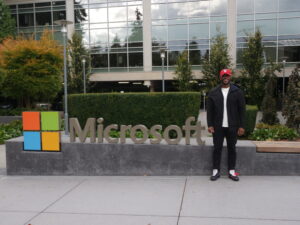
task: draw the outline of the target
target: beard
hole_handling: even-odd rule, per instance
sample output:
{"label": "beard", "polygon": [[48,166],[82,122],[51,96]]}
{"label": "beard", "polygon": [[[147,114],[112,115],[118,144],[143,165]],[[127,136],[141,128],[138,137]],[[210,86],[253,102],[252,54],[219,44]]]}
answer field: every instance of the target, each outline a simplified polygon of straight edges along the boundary
{"label": "beard", "polygon": [[223,81],[222,79],[222,84],[225,85],[226,85],[230,84],[230,80],[224,79]]}

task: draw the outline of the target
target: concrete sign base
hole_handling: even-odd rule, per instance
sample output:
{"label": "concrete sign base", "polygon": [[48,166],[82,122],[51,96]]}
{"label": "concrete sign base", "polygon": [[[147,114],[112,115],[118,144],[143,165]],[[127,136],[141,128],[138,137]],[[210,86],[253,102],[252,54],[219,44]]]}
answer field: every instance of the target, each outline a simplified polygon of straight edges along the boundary
{"label": "concrete sign base", "polygon": [[[212,151],[213,147],[211,138],[205,138],[205,145],[198,145],[195,139],[191,139],[191,145],[186,145],[182,138],[182,144],[176,145],[169,145],[165,143],[157,144],[134,144],[130,139],[126,140],[126,144],[92,143],[87,142],[83,143],[76,142],[70,143],[69,137],[62,136],[61,147],[61,152],[45,152],[23,151],[23,137],[12,139],[6,142],[7,171],[7,175],[88,175],[92,176],[99,175],[136,175],[140,176],[149,175],[182,175],[186,176],[199,175],[211,175],[211,169]],[[256,146],[250,141],[238,141],[237,148],[238,159],[236,169],[241,175],[300,175],[300,154],[294,153],[262,153],[256,151]],[[227,156],[226,147],[224,147],[222,162],[222,173],[227,174]]]}

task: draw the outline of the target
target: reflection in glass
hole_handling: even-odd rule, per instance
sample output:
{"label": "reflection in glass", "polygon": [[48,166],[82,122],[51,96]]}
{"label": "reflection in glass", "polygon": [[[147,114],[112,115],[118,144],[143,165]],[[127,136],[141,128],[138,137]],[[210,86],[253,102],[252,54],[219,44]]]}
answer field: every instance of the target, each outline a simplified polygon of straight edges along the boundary
{"label": "reflection in glass", "polygon": [[241,37],[246,36],[247,36],[247,33],[254,33],[254,22],[252,21],[238,21],[237,24],[237,36]]}
{"label": "reflection in glass", "polygon": [[127,67],[127,54],[125,53],[112,53],[109,55],[110,59],[110,67]]}
{"label": "reflection in glass", "polygon": [[225,36],[227,33],[227,25],[226,27],[227,23],[225,22],[215,22],[213,23],[214,22],[210,23],[210,36],[213,37],[214,37],[220,33],[224,34]]}
{"label": "reflection in glass", "polygon": [[[126,27],[127,26],[127,22],[113,22],[109,23],[109,25],[110,28],[122,27]],[[108,23],[103,23],[106,24]]]}
{"label": "reflection in glass", "polygon": [[256,14],[255,17],[256,20],[265,19],[275,19],[275,21],[277,17],[277,13],[259,13],[261,14]]}
{"label": "reflection in glass", "polygon": [[88,30],[76,30],[76,33],[80,34],[82,38],[83,44],[88,45],[89,45],[89,34]]}
{"label": "reflection in glass", "polygon": [[255,2],[255,11],[259,13],[260,12],[276,12],[277,10],[277,0],[261,0],[257,1],[257,0]]}
{"label": "reflection in glass", "polygon": [[110,22],[125,21],[127,20],[126,15],[126,11],[127,11],[126,7],[114,7],[112,8],[108,8],[109,14],[109,20]]}
{"label": "reflection in glass", "polygon": [[128,9],[128,21],[138,21],[143,20],[143,15],[142,6],[129,6]]}
{"label": "reflection in glass", "polygon": [[279,18],[283,18],[294,17],[300,17],[300,11],[296,12],[289,12],[279,13]]}
{"label": "reflection in glass", "polygon": [[50,25],[52,24],[51,12],[39,12],[41,13],[36,13],[36,24],[37,26]]}
{"label": "reflection in glass", "polygon": [[167,27],[165,26],[152,26],[152,40],[161,41],[167,41]]}
{"label": "reflection in glass", "polygon": [[200,65],[201,63],[201,50],[190,50],[189,53],[189,60],[192,65]]}
{"label": "reflection in glass", "polygon": [[21,27],[25,27],[34,26],[34,18],[33,13],[30,13],[26,14],[19,14],[19,26]]}
{"label": "reflection in glass", "polygon": [[237,14],[252,13],[254,12],[254,0],[240,0],[236,1],[237,3]]}
{"label": "reflection in glass", "polygon": [[279,9],[280,13],[282,11],[291,11],[300,10],[300,5],[298,0],[279,0]]}
{"label": "reflection in glass", "polygon": [[88,10],[86,9],[83,8],[79,9],[75,9],[74,12],[74,19],[75,23],[79,23],[83,22],[88,21],[88,12],[87,14]]}
{"label": "reflection in glass", "polygon": [[300,27],[300,18],[290,18],[288,19],[280,19],[279,22],[279,35],[292,34],[298,34],[300,33],[299,29],[295,29]]}
{"label": "reflection in glass", "polygon": [[238,21],[245,20],[254,20],[254,14],[249,14],[247,15],[238,15],[237,18]]}
{"label": "reflection in glass", "polygon": [[60,20],[65,20],[66,18],[66,11],[53,11],[53,21]]}
{"label": "reflection in glass", "polygon": [[277,24],[276,20],[257,20],[256,23],[256,29],[259,29],[262,33],[263,36],[268,35],[276,35],[277,33]]}
{"label": "reflection in glass", "polygon": [[209,38],[209,25],[207,24],[191,24],[189,28],[189,39],[205,39]]}
{"label": "reflection in glass", "polygon": [[227,0],[212,0],[214,1],[210,1],[210,9],[211,15],[226,15],[227,13]]}
{"label": "reflection in glass", "polygon": [[276,47],[265,47],[264,50],[264,54],[265,62],[271,62],[269,61],[275,62],[276,60]]}
{"label": "reflection in glass", "polygon": [[192,17],[204,17],[209,15],[209,1],[199,1],[197,2],[192,2],[188,3],[189,7],[189,16]]}
{"label": "reflection in glass", "polygon": [[91,54],[91,66],[94,68],[104,68],[108,67],[108,54]]}
{"label": "reflection in glass", "polygon": [[169,66],[176,65],[177,63],[178,58],[181,53],[181,51],[169,51],[168,54],[168,64]]}
{"label": "reflection in glass", "polygon": [[89,11],[90,23],[105,22],[107,22],[107,9],[105,8],[101,8],[97,9],[90,9]]}
{"label": "reflection in glass", "polygon": [[174,41],[169,41],[168,43],[169,47],[171,45],[176,45],[179,46],[177,45],[186,46],[188,42],[186,41],[188,40],[172,40]]}
{"label": "reflection in glass", "polygon": [[151,8],[152,19],[167,19],[167,4],[153,4],[152,3]]}
{"label": "reflection in glass", "polygon": [[169,3],[168,6],[168,17],[169,19],[173,18],[177,18],[188,17],[189,13],[189,4],[184,2],[185,3]]}
{"label": "reflection in glass", "polygon": [[143,53],[141,52],[139,53],[129,53],[129,67],[142,67],[143,65]]}
{"label": "reflection in glass", "polygon": [[90,39],[91,45],[99,45],[105,43],[109,42],[108,41],[108,36],[107,29],[99,29],[95,30],[90,30]]}
{"label": "reflection in glass", "polygon": [[282,47],[279,47],[278,50],[278,59],[280,60],[283,56],[288,57],[287,60],[287,62],[299,62],[300,60],[300,46],[286,46]]}
{"label": "reflection in glass", "polygon": [[174,26],[168,26],[169,29],[168,30],[169,34],[168,32],[168,40],[187,40],[187,25],[176,25]]}
{"label": "reflection in glass", "polygon": [[122,43],[126,42],[127,36],[127,28],[110,28],[109,31],[109,37],[110,43]]}
{"label": "reflection in glass", "polygon": [[242,60],[243,48],[237,48],[237,63],[242,63]]}
{"label": "reflection in glass", "polygon": [[141,26],[140,28],[140,24],[135,25],[137,26],[133,26],[133,27],[128,29],[128,42],[142,42],[143,40],[143,30]]}
{"label": "reflection in glass", "polygon": [[160,56],[160,52],[152,52],[152,65],[155,66],[161,66],[162,64],[161,57]]}

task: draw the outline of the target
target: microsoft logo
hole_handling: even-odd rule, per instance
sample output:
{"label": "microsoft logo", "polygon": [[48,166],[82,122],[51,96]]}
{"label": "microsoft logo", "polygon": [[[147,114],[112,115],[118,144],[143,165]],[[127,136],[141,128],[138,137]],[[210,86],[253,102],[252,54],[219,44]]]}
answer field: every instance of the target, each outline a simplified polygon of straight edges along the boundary
{"label": "microsoft logo", "polygon": [[59,112],[23,112],[22,114],[23,122],[24,150],[27,151],[60,151],[60,121]]}

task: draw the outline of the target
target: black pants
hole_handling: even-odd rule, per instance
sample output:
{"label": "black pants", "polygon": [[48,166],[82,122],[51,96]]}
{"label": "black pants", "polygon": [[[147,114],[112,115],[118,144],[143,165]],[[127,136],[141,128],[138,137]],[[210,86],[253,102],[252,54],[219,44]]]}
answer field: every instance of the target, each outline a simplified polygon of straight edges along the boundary
{"label": "black pants", "polygon": [[224,139],[225,136],[227,142],[228,158],[228,170],[233,170],[235,169],[236,159],[236,153],[237,133],[237,128],[226,128],[222,127],[224,128],[215,128],[215,132],[213,134],[214,151],[213,152],[213,169],[217,169],[220,170],[221,157]]}

